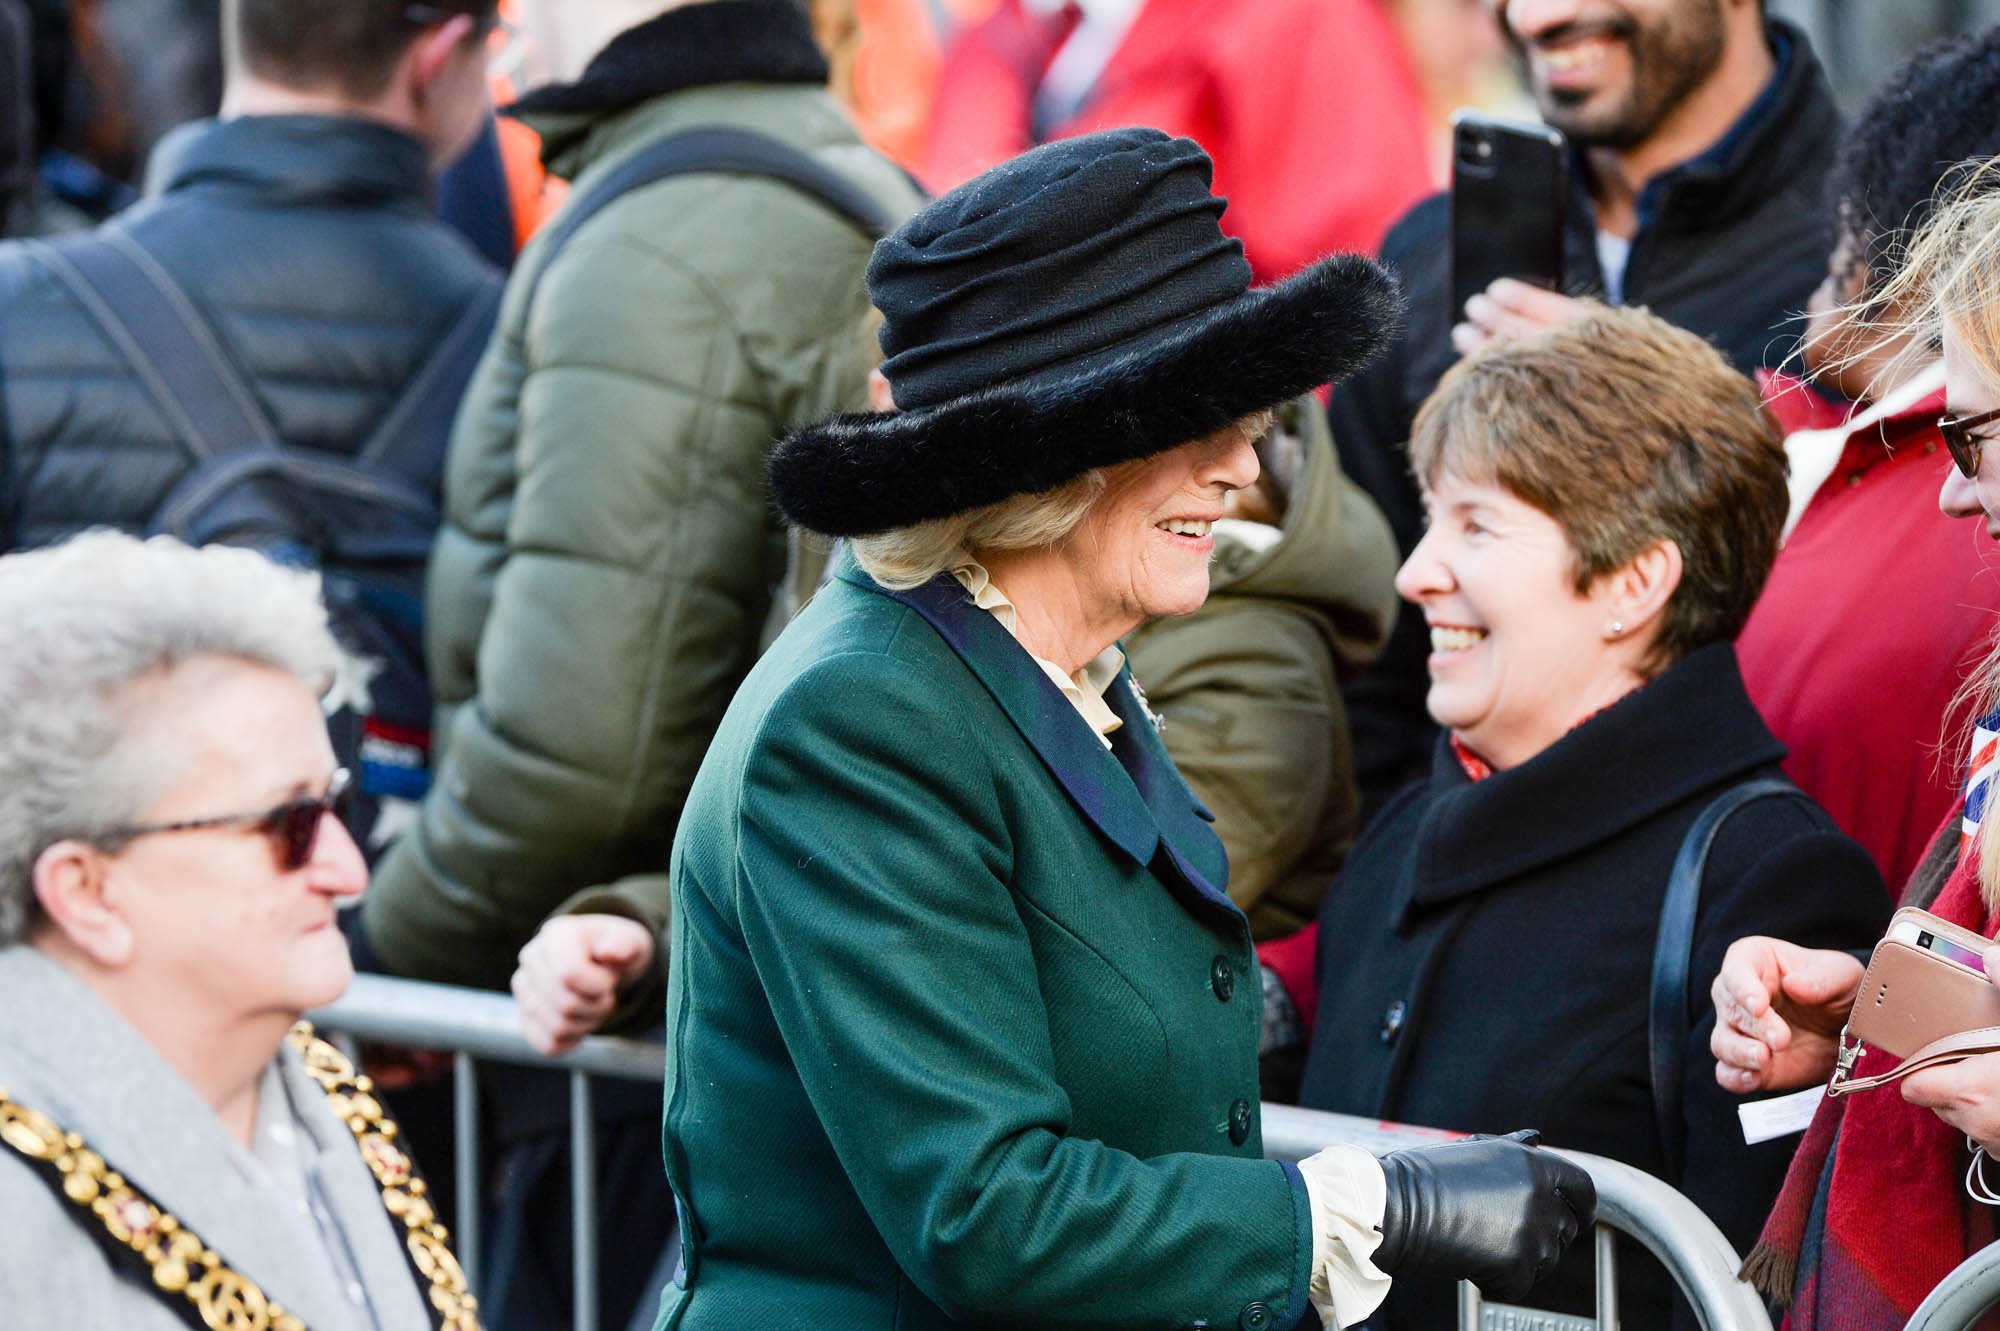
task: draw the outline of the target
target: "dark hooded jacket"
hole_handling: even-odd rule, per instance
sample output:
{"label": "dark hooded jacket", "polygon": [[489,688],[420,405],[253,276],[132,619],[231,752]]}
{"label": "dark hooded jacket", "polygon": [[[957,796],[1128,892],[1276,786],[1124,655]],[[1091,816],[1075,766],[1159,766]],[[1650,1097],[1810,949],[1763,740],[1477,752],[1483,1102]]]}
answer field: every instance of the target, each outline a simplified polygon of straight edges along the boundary
{"label": "dark hooded jacket", "polygon": [[[1363,834],[1320,910],[1318,1018],[1300,1100],[1307,1107],[1470,1132],[1540,1129],[1547,1145],[1598,1153],[1663,1176],[1670,1173],[1653,1109],[1647,1012],[1653,952],[1670,869],[1694,819],[1725,790],[1749,779],[1778,777],[1784,750],[1750,704],[1730,644],[1703,646],[1523,763],[1473,782],[1447,742],[1439,740],[1430,779],[1399,794]],[[1722,825],[1707,860],[1691,946],[1680,1106],[1685,1168],[1674,1182],[1741,1252],[1748,1250],[1782,1181],[1796,1137],[1746,1144],[1732,1096],[1713,1079],[1711,985],[1730,942],[1757,933],[1812,947],[1865,948],[1885,926],[1889,901],[1873,862],[1818,806],[1800,798],[1770,798],[1746,804]],[[1382,1331],[1448,1324],[1453,1290],[1443,1282],[1400,1281],[1372,1323]],[[1665,1327],[1672,1287],[1658,1265],[1620,1259],[1620,1292],[1626,1328]],[[1592,1248],[1578,1243],[1527,1303],[1582,1313],[1590,1308]]]}

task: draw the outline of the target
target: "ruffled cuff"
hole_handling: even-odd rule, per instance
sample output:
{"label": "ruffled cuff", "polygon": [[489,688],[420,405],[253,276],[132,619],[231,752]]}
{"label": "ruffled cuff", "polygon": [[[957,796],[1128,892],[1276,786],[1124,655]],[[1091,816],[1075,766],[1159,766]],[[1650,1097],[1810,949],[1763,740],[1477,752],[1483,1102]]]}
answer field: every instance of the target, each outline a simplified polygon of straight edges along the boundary
{"label": "ruffled cuff", "polygon": [[1382,1240],[1380,1228],[1386,1201],[1386,1181],[1381,1166],[1369,1152],[1356,1145],[1337,1143],[1298,1163],[1311,1210],[1314,1245],[1308,1298],[1327,1328],[1351,1326],[1369,1316],[1385,1298],[1392,1282],[1370,1259]]}

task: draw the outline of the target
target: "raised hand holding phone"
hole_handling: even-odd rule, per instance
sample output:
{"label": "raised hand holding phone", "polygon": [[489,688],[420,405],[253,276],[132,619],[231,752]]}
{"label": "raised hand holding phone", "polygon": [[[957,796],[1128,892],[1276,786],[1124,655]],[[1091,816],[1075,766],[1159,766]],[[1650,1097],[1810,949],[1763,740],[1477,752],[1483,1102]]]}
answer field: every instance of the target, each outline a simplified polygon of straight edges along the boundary
{"label": "raised hand holding phone", "polygon": [[1450,207],[1452,320],[1467,320],[1453,331],[1455,345],[1564,322],[1574,316],[1575,303],[1560,295],[1564,279],[1564,219],[1568,190],[1568,154],[1561,133],[1545,125],[1504,119],[1466,109],[1454,116]]}
{"label": "raised hand holding phone", "polygon": [[[1989,1155],[2000,1150],[2000,1053],[1987,1053],[1913,1072],[1901,1081],[1901,1094],[1907,1102],[1933,1110],[1943,1121],[1986,1149]],[[1915,944],[1969,970],[1976,970],[2000,990],[2000,948],[1987,943],[1983,952],[1975,954],[1964,940],[1943,936],[1929,929],[1915,929]],[[1890,937],[1909,927],[1906,922],[1892,925]]]}
{"label": "raised hand holding phone", "polygon": [[1499,338],[1522,336],[1575,321],[1589,307],[1582,301],[1511,278],[1500,278],[1465,302],[1463,320],[1452,327],[1451,338],[1455,350],[1466,356]]}

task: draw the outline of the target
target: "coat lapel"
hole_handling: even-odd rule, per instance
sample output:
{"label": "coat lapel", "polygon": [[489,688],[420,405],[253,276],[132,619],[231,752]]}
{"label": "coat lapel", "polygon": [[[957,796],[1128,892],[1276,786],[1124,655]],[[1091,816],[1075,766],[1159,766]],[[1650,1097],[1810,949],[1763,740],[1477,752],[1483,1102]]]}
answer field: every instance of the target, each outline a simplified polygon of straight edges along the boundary
{"label": "coat lapel", "polygon": [[1782,760],[1786,750],[1767,727],[1744,691],[1732,643],[1702,647],[1517,767],[1471,783],[1442,738],[1434,762],[1432,786],[1439,791],[1415,836],[1411,904],[1432,907],[1545,868],[1613,838],[1683,801]]}
{"label": "coat lapel", "polygon": [[28,944],[0,949],[0,1006],[9,1013],[6,1033],[0,1037],[0,1084],[74,1133],[239,1271],[312,1327],[334,1315],[315,1298],[319,1283],[310,1278],[285,1238],[294,1231],[275,1198],[252,1186],[231,1162],[236,1144],[220,1119],[144,1039],[77,978]]}
{"label": "coat lapel", "polygon": [[884,590],[851,564],[840,575],[859,586],[902,602],[928,621],[993,697],[1083,815],[1140,866],[1150,865],[1161,848],[1177,874],[1205,900],[1237,910],[1220,886],[1226,879],[1226,859],[1198,801],[1173,767],[1125,669],[1107,692],[1106,702],[1125,724],[1113,737],[1120,753],[1111,753],[1027,652],[991,615],[977,608],[956,581],[947,574],[909,592]]}

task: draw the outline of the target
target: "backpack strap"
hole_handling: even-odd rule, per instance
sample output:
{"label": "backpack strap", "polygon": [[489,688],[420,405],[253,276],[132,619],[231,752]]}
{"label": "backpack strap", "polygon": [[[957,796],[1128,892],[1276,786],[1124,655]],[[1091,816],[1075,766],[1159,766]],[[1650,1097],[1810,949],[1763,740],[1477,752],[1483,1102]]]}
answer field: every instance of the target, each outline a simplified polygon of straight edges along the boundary
{"label": "backpack strap", "polygon": [[448,437],[467,382],[487,345],[497,317],[504,284],[497,275],[488,277],[354,456],[356,466],[380,467],[397,444],[409,439],[436,441],[439,453]]}
{"label": "backpack strap", "polygon": [[196,460],[246,448],[274,448],[275,430],[206,322],[185,292],[149,253],[122,230],[100,229],[54,240],[29,242],[32,252],[65,284],[130,364]]}
{"label": "backpack strap", "polygon": [[530,293],[577,230],[603,208],[630,191],[675,175],[714,172],[758,176],[781,181],[811,196],[875,241],[894,228],[895,220],[861,188],[802,151],[767,135],[728,126],[709,126],[675,133],[636,152],[565,207],[540,249],[538,267],[529,280]]}
{"label": "backpack strap", "polygon": [[1654,1112],[1669,1184],[1679,1185],[1684,1165],[1684,1136],[1679,1115],[1688,1031],[1688,987],[1695,923],[1707,858],[1721,826],[1740,808],[1759,799],[1778,797],[1809,798],[1795,784],[1781,778],[1760,778],[1732,786],[1709,804],[1695,820],[1679,848],[1663,899],[1651,974],[1648,1039]]}

